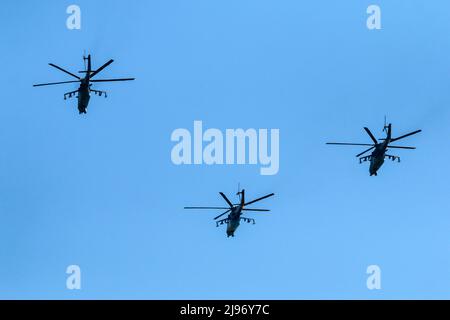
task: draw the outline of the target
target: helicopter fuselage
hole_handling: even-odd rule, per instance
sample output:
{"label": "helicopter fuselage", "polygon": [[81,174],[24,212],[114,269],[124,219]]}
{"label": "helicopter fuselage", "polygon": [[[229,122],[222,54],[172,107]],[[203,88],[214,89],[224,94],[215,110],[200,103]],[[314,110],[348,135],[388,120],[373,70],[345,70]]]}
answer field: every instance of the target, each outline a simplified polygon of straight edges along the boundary
{"label": "helicopter fuselage", "polygon": [[80,86],[78,90],[78,109],[80,114],[82,113],[86,113],[86,110],[88,106],[90,98],[89,80],[86,76],[81,82]]}
{"label": "helicopter fuselage", "polygon": [[390,139],[386,139],[383,143],[380,143],[375,146],[375,150],[372,152],[370,160],[370,165],[369,170],[370,176],[375,175],[377,175],[377,171],[380,169],[384,162],[385,156]]}
{"label": "helicopter fuselage", "polygon": [[240,217],[242,213],[242,210],[243,206],[241,205],[235,205],[231,210],[231,212],[228,217],[227,228],[226,232],[228,237],[230,236],[234,236],[234,233],[239,226],[240,224]]}

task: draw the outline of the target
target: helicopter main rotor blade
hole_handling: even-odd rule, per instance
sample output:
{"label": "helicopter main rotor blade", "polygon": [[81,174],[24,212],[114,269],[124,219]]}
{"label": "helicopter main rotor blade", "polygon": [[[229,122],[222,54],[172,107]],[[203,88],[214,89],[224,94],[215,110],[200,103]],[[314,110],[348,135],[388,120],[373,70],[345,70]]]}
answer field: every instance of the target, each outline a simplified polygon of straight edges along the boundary
{"label": "helicopter main rotor blade", "polygon": [[391,146],[389,144],[387,148],[391,148],[406,149],[416,149],[416,147],[399,146]]}
{"label": "helicopter main rotor blade", "polygon": [[36,84],[32,86],[34,87],[44,86],[53,85],[63,84],[72,83],[77,83],[81,81],[78,80],[72,80],[74,81],[70,81],[58,82],[50,83]]}
{"label": "helicopter main rotor blade", "polygon": [[391,139],[391,142],[393,142],[404,138],[410,136],[421,132],[423,130],[417,130],[413,132],[412,132],[396,138]]}
{"label": "helicopter main rotor blade", "polygon": [[222,196],[229,206],[231,209],[233,206],[233,205],[223,192],[219,192],[220,195]]}
{"label": "helicopter main rotor blade", "polygon": [[225,210],[230,208],[224,207],[184,207],[184,209],[223,209]]}
{"label": "helicopter main rotor blade", "polygon": [[358,157],[375,148],[373,145],[372,147],[371,147],[366,150],[362,152],[355,156]]}
{"label": "helicopter main rotor blade", "polygon": [[375,146],[372,144],[368,144],[352,143],[337,143],[331,142],[333,143],[327,143],[325,144],[332,145],[345,145],[360,146]]}
{"label": "helicopter main rotor blade", "polygon": [[272,194],[269,194],[265,196],[261,197],[251,201],[244,204],[244,206],[246,206],[261,200],[265,199],[269,197],[274,196],[274,193],[270,193]]}
{"label": "helicopter main rotor blade", "polygon": [[271,210],[265,209],[248,209],[244,208],[244,209],[241,210],[243,211],[247,211],[262,212],[266,212]]}
{"label": "helicopter main rotor blade", "polygon": [[229,212],[231,209],[228,209],[228,210],[219,215],[214,218],[214,220],[216,220]]}
{"label": "helicopter main rotor blade", "polygon": [[366,127],[364,127],[364,129],[370,137],[375,144],[377,144],[377,140],[373,135],[370,130]]}
{"label": "helicopter main rotor blade", "polygon": [[102,66],[92,73],[89,77],[91,78],[93,77],[100,72],[105,68],[111,64],[111,63],[115,60],[111,59]]}
{"label": "helicopter main rotor blade", "polygon": [[49,65],[57,69],[78,79],[80,79],[80,77],[60,67],[54,64],[50,63],[49,64]]}
{"label": "helicopter main rotor blade", "polygon": [[136,79],[134,78],[120,78],[116,79],[102,79],[94,80],[90,80],[90,82],[106,82],[123,81],[131,81]]}

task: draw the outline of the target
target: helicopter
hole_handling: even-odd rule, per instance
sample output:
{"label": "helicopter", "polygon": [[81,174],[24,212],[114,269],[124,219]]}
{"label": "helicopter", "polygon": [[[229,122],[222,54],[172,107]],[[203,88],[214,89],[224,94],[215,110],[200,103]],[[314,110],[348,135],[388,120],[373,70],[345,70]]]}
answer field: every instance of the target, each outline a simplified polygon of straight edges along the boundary
{"label": "helicopter", "polygon": [[245,208],[249,205],[272,196],[274,196],[274,193],[269,194],[251,201],[245,202],[245,189],[240,190],[239,186],[237,194],[239,197],[239,204],[233,204],[227,197],[223,192],[219,192],[219,193],[229,206],[227,207],[184,207],[184,209],[221,209],[226,211],[215,217],[214,220],[218,219],[226,214],[228,214],[227,218],[217,221],[216,222],[216,227],[219,227],[219,225],[226,224],[227,226],[226,232],[228,237],[234,237],[235,230],[239,227],[241,220],[245,222],[255,224],[255,219],[251,218],[243,217],[241,216],[246,212],[266,212],[271,210],[263,209]]}
{"label": "helicopter", "polygon": [[[35,87],[71,83],[81,83],[78,89],[74,91],[68,92],[64,94],[64,101],[68,97],[70,98],[75,95],[78,100],[78,106],[79,114],[86,114],[86,110],[88,106],[90,98],[90,93],[92,92],[97,95],[107,97],[107,93],[104,91],[102,91],[91,89],[92,83],[99,82],[128,81],[135,80],[135,78],[104,79],[91,79],[93,78],[104,69],[111,64],[114,60],[110,60],[96,70],[92,70],[91,63],[91,56],[90,53],[87,57],[83,56],[85,67],[85,71],[79,71],[79,73],[83,73],[86,75],[82,78],[50,62],[49,65],[77,79],[77,80],[59,82],[38,84],[32,85]],[[85,66],[87,61],[87,67]]]}
{"label": "helicopter", "polygon": [[[364,129],[370,137],[374,144],[345,143],[338,143],[330,142],[326,144],[333,145],[345,145],[366,146],[370,146],[368,149],[356,155],[360,163],[370,161],[369,172],[371,176],[377,176],[377,172],[384,163],[385,157],[393,161],[398,160],[396,161],[400,162],[400,158],[399,156],[387,154],[388,149],[416,149],[415,147],[401,146],[394,146],[389,144],[404,138],[418,133],[423,130],[417,130],[403,135],[396,138],[392,138],[392,124],[390,123],[386,126],[386,117],[385,120],[383,131],[386,132],[386,138],[378,139],[383,142],[378,142],[378,141],[367,127],[364,127]],[[370,155],[362,157],[360,156],[372,150],[374,151]]]}

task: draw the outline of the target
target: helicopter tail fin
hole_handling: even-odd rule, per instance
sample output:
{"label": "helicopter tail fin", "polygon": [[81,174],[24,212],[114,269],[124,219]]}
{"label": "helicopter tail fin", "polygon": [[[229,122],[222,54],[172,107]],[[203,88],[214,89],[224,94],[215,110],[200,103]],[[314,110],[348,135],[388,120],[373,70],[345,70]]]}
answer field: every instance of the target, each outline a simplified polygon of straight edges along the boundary
{"label": "helicopter tail fin", "polygon": [[[387,135],[386,138],[387,139],[391,139],[392,133],[391,135],[392,131],[392,127],[391,123],[387,124],[386,117],[385,115],[384,117],[384,126],[383,131],[386,132]],[[385,140],[385,139],[381,139],[384,140]]]}

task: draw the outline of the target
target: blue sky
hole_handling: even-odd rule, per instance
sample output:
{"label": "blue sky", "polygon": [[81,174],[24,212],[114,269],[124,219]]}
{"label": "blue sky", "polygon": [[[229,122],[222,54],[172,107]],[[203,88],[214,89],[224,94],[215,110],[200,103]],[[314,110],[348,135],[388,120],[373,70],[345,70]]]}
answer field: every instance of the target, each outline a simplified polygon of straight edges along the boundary
{"label": "blue sky", "polygon": [[[0,298],[105,299],[247,299],[450,298],[450,223],[448,195],[449,120],[450,52],[448,1],[251,1],[75,1],[82,9],[82,30],[66,29],[66,8],[72,1],[41,1],[39,5],[26,1],[3,1],[0,19],[2,61],[0,136]],[[260,176],[258,166],[174,166],[170,159],[172,130],[193,127],[193,120],[202,120],[205,128],[280,128],[280,170],[276,176]],[[135,82],[99,84],[95,88],[109,91],[108,100],[93,96],[87,114],[79,117],[75,100],[63,101],[63,93],[76,89],[76,85],[33,88],[32,83],[69,80],[68,76],[47,66],[50,61],[73,71],[81,70],[83,51],[91,53],[96,68],[112,57],[116,61],[102,73],[102,77],[137,77]],[[370,142],[362,127],[367,125],[380,138],[384,114],[393,125],[394,136],[421,128],[424,132],[401,143],[418,147],[416,151],[400,150],[402,164],[387,162],[376,177],[369,177],[367,164],[359,165],[355,156],[362,148],[326,146],[327,140]],[[235,194],[239,181],[251,199],[275,191],[276,196],[257,205],[271,209],[271,214],[252,214],[258,224],[240,226],[234,239],[227,239],[224,228],[216,228],[212,219],[216,212],[186,212],[182,208],[187,205],[224,205],[218,193]],[[366,27],[366,7],[374,2],[382,9],[382,31],[369,31]],[[82,269],[82,291],[66,290],[66,266],[77,263]],[[373,263],[382,269],[382,291],[366,289],[366,268]]]}

